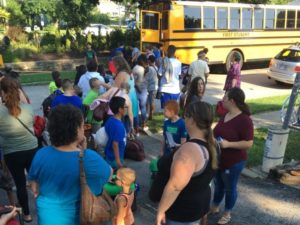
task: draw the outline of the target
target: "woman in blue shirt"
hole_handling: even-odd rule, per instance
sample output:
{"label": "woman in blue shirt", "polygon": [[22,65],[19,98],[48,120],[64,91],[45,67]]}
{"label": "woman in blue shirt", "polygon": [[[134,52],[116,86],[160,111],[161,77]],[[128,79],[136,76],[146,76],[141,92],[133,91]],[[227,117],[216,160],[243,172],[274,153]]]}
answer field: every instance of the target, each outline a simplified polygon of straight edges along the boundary
{"label": "woman in blue shirt", "polygon": [[29,174],[29,178],[31,182],[32,189],[36,198],[38,219],[38,224],[43,225],[74,225],[79,225],[80,189],[80,177],[79,156],[80,150],[86,149],[84,155],[84,166],[87,182],[92,192],[96,195],[101,195],[104,184],[109,181],[112,171],[109,165],[95,152],[86,148],[86,140],[84,134],[84,123],[81,111],[77,108],[71,105],[59,105],[52,110],[49,116],[48,129],[52,146],[44,147],[37,152],[33,160]]}

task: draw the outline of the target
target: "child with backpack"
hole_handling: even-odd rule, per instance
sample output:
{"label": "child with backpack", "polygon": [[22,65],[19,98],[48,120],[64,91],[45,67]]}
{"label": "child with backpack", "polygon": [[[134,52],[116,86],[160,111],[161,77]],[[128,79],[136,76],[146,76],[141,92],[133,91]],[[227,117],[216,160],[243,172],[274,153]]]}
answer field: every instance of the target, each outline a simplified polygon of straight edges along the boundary
{"label": "child with backpack", "polygon": [[116,175],[115,182],[117,185],[122,187],[122,192],[117,195],[115,199],[115,202],[117,206],[117,214],[113,219],[112,224],[115,225],[130,225],[134,224],[134,216],[131,208],[134,201],[134,191],[131,190],[131,186],[135,183],[136,177],[135,171],[129,168],[122,168],[118,170]]}

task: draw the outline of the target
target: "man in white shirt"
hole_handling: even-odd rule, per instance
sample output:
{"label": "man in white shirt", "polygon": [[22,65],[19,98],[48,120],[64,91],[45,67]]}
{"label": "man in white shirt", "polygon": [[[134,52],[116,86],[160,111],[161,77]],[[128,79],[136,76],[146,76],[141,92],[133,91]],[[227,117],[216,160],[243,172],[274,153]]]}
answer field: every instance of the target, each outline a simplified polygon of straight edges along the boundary
{"label": "man in white shirt", "polygon": [[167,57],[164,58],[161,67],[162,65],[161,91],[162,92],[161,103],[161,107],[163,108],[165,103],[170,100],[178,100],[180,94],[180,90],[179,77],[181,74],[181,67],[182,65],[180,61],[175,58],[176,47],[174,45],[170,45],[168,48],[167,53]]}
{"label": "man in white shirt", "polygon": [[[89,80],[92,78],[97,78],[101,83],[105,83],[105,81],[103,77],[97,72],[97,63],[93,60],[87,63],[87,69],[88,71],[83,75],[82,75],[78,83],[78,85],[82,92],[82,99],[84,99],[91,88],[90,89]],[[99,90],[99,94],[103,94],[106,90],[105,88],[101,86]]]}
{"label": "man in white shirt", "polygon": [[190,82],[196,77],[200,77],[206,82],[207,82],[207,78],[209,75],[210,70],[209,69],[206,59],[206,55],[204,51],[199,51],[198,54],[198,60],[195,61],[191,63],[188,73],[191,77]]}

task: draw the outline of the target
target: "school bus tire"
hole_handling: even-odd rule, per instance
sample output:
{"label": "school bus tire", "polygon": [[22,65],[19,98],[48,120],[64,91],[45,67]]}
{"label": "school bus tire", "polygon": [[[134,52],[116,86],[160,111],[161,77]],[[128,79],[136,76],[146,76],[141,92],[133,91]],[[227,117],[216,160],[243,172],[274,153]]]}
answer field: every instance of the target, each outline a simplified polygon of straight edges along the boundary
{"label": "school bus tire", "polygon": [[228,72],[230,68],[231,63],[235,54],[238,54],[240,57],[241,58],[240,63],[240,67],[241,69],[244,63],[244,57],[241,51],[239,50],[235,50],[237,49],[233,50],[228,54],[225,65],[225,71]]}

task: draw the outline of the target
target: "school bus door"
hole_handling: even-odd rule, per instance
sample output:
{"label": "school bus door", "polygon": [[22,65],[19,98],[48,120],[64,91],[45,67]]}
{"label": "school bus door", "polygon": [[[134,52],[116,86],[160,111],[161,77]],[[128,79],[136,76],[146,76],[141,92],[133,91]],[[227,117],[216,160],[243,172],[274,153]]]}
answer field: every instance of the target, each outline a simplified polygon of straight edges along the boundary
{"label": "school bus door", "polygon": [[152,44],[156,44],[160,42],[161,38],[161,13],[153,11],[143,10],[141,10],[141,27],[140,32],[141,30],[141,36],[140,47],[141,51],[144,51],[144,47],[147,45]]}

